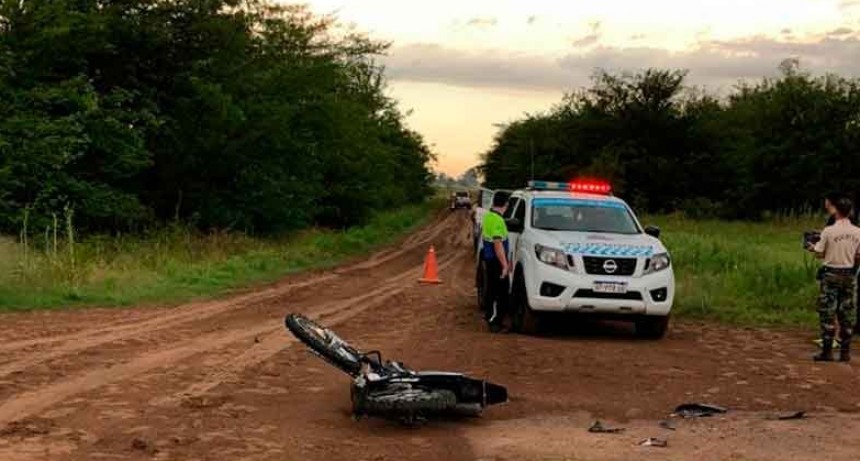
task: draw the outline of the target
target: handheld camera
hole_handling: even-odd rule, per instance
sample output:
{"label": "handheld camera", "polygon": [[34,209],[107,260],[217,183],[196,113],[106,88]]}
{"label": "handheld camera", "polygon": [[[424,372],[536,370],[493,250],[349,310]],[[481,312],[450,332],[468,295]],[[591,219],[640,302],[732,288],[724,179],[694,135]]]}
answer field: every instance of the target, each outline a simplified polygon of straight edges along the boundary
{"label": "handheld camera", "polygon": [[803,248],[806,249],[810,244],[813,245],[817,244],[821,240],[821,236],[819,231],[807,231],[803,233]]}

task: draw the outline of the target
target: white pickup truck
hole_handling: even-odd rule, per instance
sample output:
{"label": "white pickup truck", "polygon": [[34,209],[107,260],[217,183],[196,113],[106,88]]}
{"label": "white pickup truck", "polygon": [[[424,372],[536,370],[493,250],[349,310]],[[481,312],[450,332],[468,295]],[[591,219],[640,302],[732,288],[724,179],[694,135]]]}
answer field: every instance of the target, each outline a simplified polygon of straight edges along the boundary
{"label": "white pickup truck", "polygon": [[[674,297],[675,282],[669,253],[659,239],[659,229],[652,227],[643,228],[631,208],[621,199],[611,195],[609,184],[591,181],[567,183],[532,181],[527,189],[515,191],[511,196],[505,216],[508,225],[510,245],[509,258],[515,267],[511,285],[511,307],[514,330],[532,332],[539,316],[551,313],[562,313],[609,317],[634,321],[639,335],[658,339],[666,333]],[[480,268],[477,275],[478,297],[483,286]]]}

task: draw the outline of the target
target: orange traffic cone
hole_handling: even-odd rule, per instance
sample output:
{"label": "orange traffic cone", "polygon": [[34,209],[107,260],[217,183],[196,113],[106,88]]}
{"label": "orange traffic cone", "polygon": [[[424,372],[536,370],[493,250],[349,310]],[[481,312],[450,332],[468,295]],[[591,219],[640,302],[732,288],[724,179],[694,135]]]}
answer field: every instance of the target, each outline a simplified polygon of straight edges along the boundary
{"label": "orange traffic cone", "polygon": [[426,256],[424,266],[424,276],[419,281],[420,283],[429,284],[438,284],[442,283],[438,275],[438,266],[434,247],[431,245]]}

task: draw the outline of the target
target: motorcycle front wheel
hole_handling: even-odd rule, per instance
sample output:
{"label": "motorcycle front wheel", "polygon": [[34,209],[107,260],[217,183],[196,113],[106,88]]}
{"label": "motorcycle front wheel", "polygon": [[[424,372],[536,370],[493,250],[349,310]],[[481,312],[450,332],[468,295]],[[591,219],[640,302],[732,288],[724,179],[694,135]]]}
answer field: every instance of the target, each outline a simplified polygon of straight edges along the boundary
{"label": "motorcycle front wheel", "polygon": [[286,327],[301,341],[316,353],[341,370],[352,376],[358,376],[361,372],[362,365],[361,358],[361,353],[342,340],[330,330],[321,326],[301,314],[289,314],[285,320]]}

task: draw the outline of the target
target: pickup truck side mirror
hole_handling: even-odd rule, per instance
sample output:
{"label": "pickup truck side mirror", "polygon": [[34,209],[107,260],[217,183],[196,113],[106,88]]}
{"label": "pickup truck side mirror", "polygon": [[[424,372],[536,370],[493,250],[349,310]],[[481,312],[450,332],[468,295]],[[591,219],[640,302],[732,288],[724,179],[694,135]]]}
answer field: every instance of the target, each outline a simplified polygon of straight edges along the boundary
{"label": "pickup truck side mirror", "polygon": [[505,220],[508,231],[516,233],[522,233],[524,229],[523,223],[519,219],[513,218]]}
{"label": "pickup truck side mirror", "polygon": [[659,239],[661,232],[660,228],[656,226],[650,225],[652,226],[646,226],[644,230],[646,234]]}

